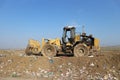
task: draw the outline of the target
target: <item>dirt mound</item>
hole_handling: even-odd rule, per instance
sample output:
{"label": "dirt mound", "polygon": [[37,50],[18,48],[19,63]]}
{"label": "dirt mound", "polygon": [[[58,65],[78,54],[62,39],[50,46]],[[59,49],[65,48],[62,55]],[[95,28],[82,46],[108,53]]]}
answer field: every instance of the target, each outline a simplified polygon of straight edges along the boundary
{"label": "dirt mound", "polygon": [[120,78],[120,53],[118,52],[102,52],[101,55],[92,56],[86,57],[67,57],[63,56],[51,58],[47,58],[42,56],[27,56],[25,55],[23,50],[0,50],[0,80],[21,80],[34,80],[32,79],[39,80],[92,80],[90,79],[94,80],[98,79],[99,80],[105,80],[103,79],[110,80],[119,80]]}

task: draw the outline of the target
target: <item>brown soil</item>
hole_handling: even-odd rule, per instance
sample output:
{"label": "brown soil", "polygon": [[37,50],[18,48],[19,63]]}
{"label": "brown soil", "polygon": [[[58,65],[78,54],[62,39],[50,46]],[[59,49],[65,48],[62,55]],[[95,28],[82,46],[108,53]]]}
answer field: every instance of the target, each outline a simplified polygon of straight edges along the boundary
{"label": "brown soil", "polygon": [[52,58],[48,58],[41,56],[26,56],[23,50],[0,50],[0,80],[120,80],[120,53],[119,51],[115,51],[101,52],[101,54],[93,56],[85,57],[69,57],[61,56]]}

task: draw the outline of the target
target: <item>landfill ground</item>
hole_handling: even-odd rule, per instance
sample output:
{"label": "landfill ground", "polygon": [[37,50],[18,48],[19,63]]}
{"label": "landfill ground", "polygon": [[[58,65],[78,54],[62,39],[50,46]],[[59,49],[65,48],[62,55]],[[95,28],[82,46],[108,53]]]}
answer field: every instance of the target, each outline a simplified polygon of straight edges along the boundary
{"label": "landfill ground", "polygon": [[85,57],[72,57],[62,56],[51,58],[47,58],[43,56],[27,56],[25,55],[24,50],[0,50],[0,80],[120,80],[120,51],[118,50],[113,50],[107,51],[109,50],[100,51],[102,52],[96,55]]}

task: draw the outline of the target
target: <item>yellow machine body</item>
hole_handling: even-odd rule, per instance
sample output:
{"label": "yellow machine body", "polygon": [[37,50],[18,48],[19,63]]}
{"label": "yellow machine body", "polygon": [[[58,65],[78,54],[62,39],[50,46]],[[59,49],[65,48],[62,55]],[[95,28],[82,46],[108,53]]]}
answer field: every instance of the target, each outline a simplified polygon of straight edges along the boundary
{"label": "yellow machine body", "polygon": [[28,43],[28,45],[25,51],[25,53],[29,55],[30,54],[40,54],[42,50],[42,47],[43,49],[44,45],[49,44],[56,45],[59,49],[61,45],[60,43],[60,39],[59,38],[53,39],[46,39],[42,38],[42,41],[40,46],[40,42],[36,40],[30,39]]}
{"label": "yellow machine body", "polygon": [[100,43],[99,39],[95,38],[94,41],[94,46],[97,51],[100,51]]}
{"label": "yellow machine body", "polygon": [[[89,55],[89,52],[92,51],[92,52],[95,51],[100,51],[100,46],[99,41],[100,43],[99,39],[95,38],[91,35],[87,36],[89,35],[86,35],[86,33],[78,34],[75,33],[75,29],[77,28],[74,27],[64,27],[63,30],[63,34],[62,39],[57,38],[53,39],[46,39],[42,38],[41,44],[39,41],[31,39],[32,40],[29,40],[27,48],[26,47],[25,52],[27,55],[36,54],[41,54],[41,52],[43,56],[52,56],[52,57],[62,52],[63,53],[73,53],[73,55],[75,55],[77,57],[85,55]],[[68,37],[67,33],[70,34]]]}

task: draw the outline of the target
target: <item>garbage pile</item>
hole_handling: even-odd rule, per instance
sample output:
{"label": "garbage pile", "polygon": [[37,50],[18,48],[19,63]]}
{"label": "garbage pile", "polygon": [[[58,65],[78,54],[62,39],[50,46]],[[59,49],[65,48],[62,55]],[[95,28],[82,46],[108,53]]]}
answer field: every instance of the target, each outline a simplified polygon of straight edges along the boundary
{"label": "garbage pile", "polygon": [[48,80],[48,79],[51,80],[120,80],[120,53],[112,53],[114,52],[108,53],[103,54],[105,55],[101,55],[86,57],[68,57],[62,56],[58,57],[48,58],[41,56],[28,56],[24,55],[24,51],[15,51],[17,50],[11,51],[2,51],[4,50],[0,51],[0,78],[3,77],[22,78],[26,78],[30,79],[35,78],[39,80],[39,79]]}

